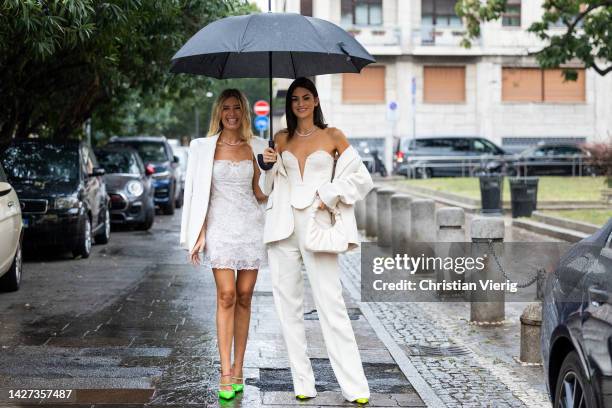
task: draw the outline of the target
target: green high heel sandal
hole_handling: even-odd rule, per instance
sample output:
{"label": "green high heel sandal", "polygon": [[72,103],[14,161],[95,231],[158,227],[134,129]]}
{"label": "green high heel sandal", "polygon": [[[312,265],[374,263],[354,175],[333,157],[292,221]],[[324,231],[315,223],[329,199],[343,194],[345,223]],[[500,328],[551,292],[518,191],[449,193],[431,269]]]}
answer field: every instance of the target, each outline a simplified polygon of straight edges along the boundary
{"label": "green high heel sandal", "polygon": [[232,381],[237,380],[241,381],[241,383],[238,383],[232,382],[232,387],[235,392],[243,392],[244,388],[244,384],[243,383],[244,379],[241,377],[237,377],[233,376],[231,377]]}
{"label": "green high heel sandal", "polygon": [[[235,372],[235,367],[233,363],[232,366],[231,371],[232,377],[231,375],[232,383],[232,389],[236,392],[243,392],[244,388],[244,379],[243,377],[239,377],[233,376],[234,370]],[[235,383],[234,380],[239,380],[242,382],[240,383]]]}
{"label": "green high heel sandal", "polygon": [[355,403],[363,405],[364,404],[368,404],[369,400],[368,398],[359,398],[353,401]]}
{"label": "green high heel sandal", "polygon": [[[233,388],[233,384],[231,383],[224,383],[220,382],[219,385],[218,396],[220,399],[229,400],[233,399],[235,396],[235,392]],[[222,373],[221,378],[226,377],[230,377],[231,380],[231,374],[229,374],[223,375]],[[232,389],[230,390],[225,390],[220,388],[222,387],[232,387]]]}
{"label": "green high heel sandal", "polygon": [[296,395],[296,398],[300,400],[306,400],[311,398],[313,398],[305,395],[299,394],[300,395]]}

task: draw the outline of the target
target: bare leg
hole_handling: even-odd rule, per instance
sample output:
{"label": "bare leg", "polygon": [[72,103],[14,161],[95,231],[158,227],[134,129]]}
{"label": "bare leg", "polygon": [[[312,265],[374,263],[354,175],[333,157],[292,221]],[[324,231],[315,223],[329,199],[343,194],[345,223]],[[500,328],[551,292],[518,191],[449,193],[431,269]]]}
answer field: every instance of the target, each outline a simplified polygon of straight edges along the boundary
{"label": "bare leg", "polygon": [[[221,367],[221,374],[229,374],[231,369],[231,350],[234,333],[234,318],[236,299],[236,287],[234,275],[234,271],[230,269],[213,269],[217,292],[217,307],[216,314],[217,336]],[[228,378],[223,378],[223,382],[228,381]],[[221,388],[226,389],[227,387]]]}
{"label": "bare leg", "polygon": [[[234,318],[234,353],[233,376],[243,378],[242,372],[250,322],[251,310],[251,303],[253,292],[257,277],[258,270],[239,270],[236,285],[237,302],[236,303]],[[242,381],[235,381],[238,383],[242,383]]]}

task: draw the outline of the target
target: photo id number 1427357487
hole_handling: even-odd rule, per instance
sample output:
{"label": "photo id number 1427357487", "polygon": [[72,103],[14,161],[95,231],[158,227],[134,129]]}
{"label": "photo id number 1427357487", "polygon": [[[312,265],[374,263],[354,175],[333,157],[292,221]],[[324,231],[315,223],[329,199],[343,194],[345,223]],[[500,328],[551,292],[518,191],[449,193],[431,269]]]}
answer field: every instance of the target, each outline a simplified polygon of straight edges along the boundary
{"label": "photo id number 1427357487", "polygon": [[58,399],[65,400],[70,399],[71,395],[73,394],[73,390],[68,389],[64,390],[40,389],[9,389],[8,392],[8,398],[11,400],[19,399],[17,400],[28,400],[33,399],[37,400],[44,399]]}

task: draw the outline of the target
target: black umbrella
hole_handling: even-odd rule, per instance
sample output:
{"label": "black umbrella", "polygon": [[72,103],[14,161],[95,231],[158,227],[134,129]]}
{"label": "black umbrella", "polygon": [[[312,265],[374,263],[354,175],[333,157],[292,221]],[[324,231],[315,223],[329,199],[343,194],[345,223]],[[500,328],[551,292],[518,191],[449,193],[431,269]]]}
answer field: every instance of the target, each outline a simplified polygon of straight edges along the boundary
{"label": "black umbrella", "polygon": [[[373,57],[347,32],[334,24],[324,20],[292,13],[263,13],[228,17],[209,24],[188,40],[172,59],[171,72],[197,74],[221,79],[230,78],[269,78],[270,104],[272,110],[272,77],[293,78],[345,72],[358,74],[363,67],[375,61]],[[262,155],[258,155],[259,164],[265,169],[272,167],[264,164]],[[273,147],[272,121],[270,121],[270,146]]]}

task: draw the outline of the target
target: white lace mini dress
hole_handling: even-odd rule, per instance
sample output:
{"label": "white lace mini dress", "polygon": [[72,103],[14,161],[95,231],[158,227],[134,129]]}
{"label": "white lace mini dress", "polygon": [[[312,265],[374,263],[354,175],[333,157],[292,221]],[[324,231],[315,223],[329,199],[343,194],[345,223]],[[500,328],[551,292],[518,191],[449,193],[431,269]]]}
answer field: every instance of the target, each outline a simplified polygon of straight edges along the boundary
{"label": "white lace mini dress", "polygon": [[204,264],[212,268],[219,268],[239,270],[244,269],[258,269],[267,263],[265,244],[263,243],[264,213],[263,207],[257,201],[254,195],[252,186],[254,172],[253,163],[250,159],[236,162],[228,160],[214,160],[210,200],[207,214],[204,256]]}

